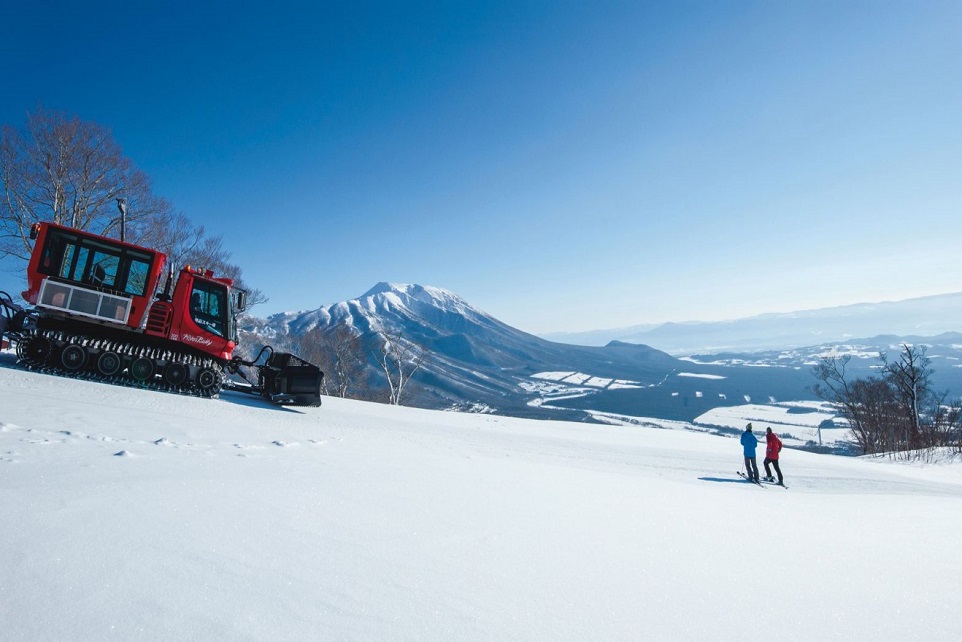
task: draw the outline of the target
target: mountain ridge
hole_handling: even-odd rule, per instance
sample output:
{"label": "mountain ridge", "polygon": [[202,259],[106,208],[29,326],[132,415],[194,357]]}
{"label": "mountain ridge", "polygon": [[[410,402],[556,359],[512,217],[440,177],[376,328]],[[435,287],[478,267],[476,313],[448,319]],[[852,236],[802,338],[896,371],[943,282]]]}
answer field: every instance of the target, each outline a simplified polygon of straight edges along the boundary
{"label": "mountain ridge", "polygon": [[[404,405],[446,409],[478,409],[512,416],[592,421],[596,412],[689,421],[719,406],[730,406],[753,401],[813,399],[811,366],[822,355],[839,350],[856,355],[850,367],[861,376],[871,373],[880,352],[894,353],[907,335],[890,332],[877,333],[856,347],[825,340],[810,341],[803,347],[757,348],[749,353],[738,349],[689,352],[682,358],[652,345],[614,338],[602,346],[586,346],[555,342],[514,328],[473,306],[456,294],[438,287],[381,282],[358,298],[299,313],[283,313],[252,322],[245,329],[269,342],[297,349],[297,339],[318,328],[325,332],[344,326],[366,343],[359,358],[367,360],[367,384],[375,390],[388,384],[373,356],[384,336],[396,337],[427,355],[416,374]],[[933,356],[940,370],[937,384],[962,392],[962,369],[955,365],[962,357],[957,334],[942,334],[934,341]]]}
{"label": "mountain ridge", "polygon": [[[301,336],[318,327],[326,331],[336,326],[345,326],[358,336],[397,335],[424,349],[430,357],[414,377],[422,393],[413,403],[427,407],[491,406],[514,416],[558,416],[539,407],[529,405],[532,395],[522,386],[539,372],[563,370],[583,371],[612,380],[627,379],[646,384],[660,380],[666,371],[683,367],[676,358],[648,346],[623,343],[608,347],[567,345],[549,341],[510,326],[471,305],[454,293],[438,287],[381,282],[357,298],[304,312],[274,314],[257,327],[248,326],[247,330],[271,340]],[[571,417],[582,420],[585,413],[578,411]],[[378,377],[375,368],[369,368],[372,377]]]}
{"label": "mountain ridge", "polygon": [[883,334],[929,336],[962,330],[962,291],[893,301],[868,302],[782,313],[765,313],[748,317],[713,322],[695,321],[674,322],[581,332],[543,334],[544,339],[579,345],[603,345],[614,339],[651,345],[674,355],[737,350],[758,350],[802,347],[827,342],[878,336]]}

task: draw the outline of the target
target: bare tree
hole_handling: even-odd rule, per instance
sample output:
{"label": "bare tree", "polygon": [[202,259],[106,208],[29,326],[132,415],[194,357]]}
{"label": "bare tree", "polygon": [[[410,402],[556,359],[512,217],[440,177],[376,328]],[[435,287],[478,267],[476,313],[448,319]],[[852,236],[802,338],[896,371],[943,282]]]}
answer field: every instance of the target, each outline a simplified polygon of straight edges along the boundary
{"label": "bare tree", "polygon": [[318,326],[298,338],[297,349],[300,356],[321,368],[325,373],[324,383],[325,393],[344,398],[363,398],[363,385],[366,373],[364,353],[360,336],[344,323],[326,329]]}
{"label": "bare tree", "polygon": [[841,357],[833,355],[822,359],[813,369],[813,373],[820,382],[813,387],[813,392],[822,399],[838,406],[840,413],[847,421],[857,444],[864,454],[874,453],[883,448],[884,436],[893,413],[894,401],[888,384],[881,379],[874,377],[863,379],[850,379],[845,371],[851,357],[847,355]]}
{"label": "bare tree", "polygon": [[147,246],[157,248],[165,253],[171,266],[176,270],[186,265],[210,269],[218,276],[229,278],[235,280],[235,286],[248,292],[247,307],[250,309],[269,300],[264,293],[248,286],[244,282],[241,268],[232,262],[232,254],[224,248],[221,236],[207,236],[204,226],[194,224],[182,214],[166,214],[153,218],[145,235],[149,242],[143,242]]}
{"label": "bare tree", "polygon": [[361,337],[356,334],[346,325],[338,325],[328,331],[326,335],[329,348],[332,355],[332,383],[334,387],[333,394],[344,398],[353,396],[359,398],[366,375],[365,360],[363,356]]}
{"label": "bare tree", "polygon": [[897,400],[890,385],[883,379],[876,377],[856,380],[852,387],[854,397],[850,405],[858,409],[861,432],[857,439],[864,453],[892,452],[898,450],[898,439],[904,432],[901,428],[903,420]]}
{"label": "bare tree", "polygon": [[937,410],[932,419],[931,433],[934,445],[950,447],[962,452],[962,400],[947,401],[947,394],[943,394],[936,405]]}
{"label": "bare tree", "polygon": [[378,334],[379,343],[376,350],[372,350],[372,354],[386,377],[388,384],[389,403],[393,405],[400,405],[402,397],[412,377],[421,368],[426,356],[426,349],[405,339],[400,331],[390,334]]}
{"label": "bare tree", "polygon": [[[153,194],[149,178],[126,157],[108,129],[96,123],[82,121],[77,117],[40,108],[28,117],[26,126],[22,131],[6,124],[0,131],[0,180],[3,190],[0,206],[0,258],[13,257],[26,262],[32,250],[29,234],[32,223],[49,221],[106,236],[121,236],[122,223],[124,240],[163,251],[168,255],[171,266],[176,270],[186,264],[209,268],[219,275],[234,279],[237,286],[249,290],[248,305],[252,307],[267,300],[263,293],[244,286],[240,269],[230,261],[231,255],[223,247],[221,237],[208,237],[203,227],[192,224],[183,214],[176,213],[168,201]],[[118,210],[118,200],[124,203],[123,217]]]}
{"label": "bare tree", "polygon": [[856,439],[865,454],[869,451],[868,428],[865,423],[854,384],[847,376],[846,369],[851,359],[850,355],[839,356],[832,355],[822,358],[813,368],[813,375],[821,382],[814,385],[813,391],[819,398],[839,406],[843,416],[847,420]]}
{"label": "bare tree", "polygon": [[879,355],[883,365],[882,369],[887,379],[895,387],[905,417],[909,418],[910,430],[908,441],[910,446],[922,447],[922,408],[929,401],[932,394],[930,383],[931,374],[930,361],[925,355],[927,348],[903,344],[898,360],[889,363],[885,354]]}
{"label": "bare tree", "polygon": [[931,383],[932,370],[924,348],[903,344],[897,361],[889,362],[885,354],[879,355],[882,377],[848,379],[845,369],[850,357],[825,357],[813,369],[813,375],[821,382],[812,387],[815,394],[839,407],[842,415],[847,419],[857,442],[864,453],[909,453],[936,446],[944,446],[960,443],[960,421],[962,417],[962,404],[957,401],[947,404],[947,392],[939,396],[934,394]]}
{"label": "bare tree", "polygon": [[128,205],[127,225],[130,231],[129,238],[136,241],[143,222],[171,211],[170,203],[152,194],[150,180],[126,157],[108,129],[95,123],[81,121],[78,117],[41,109],[28,116],[27,127],[22,131],[6,125],[0,131],[0,179],[3,185],[3,197],[0,203],[0,257],[11,256],[27,260],[31,250],[29,231],[33,223],[45,220],[104,235],[110,235],[119,229],[121,218],[117,209],[117,198],[123,198]]}

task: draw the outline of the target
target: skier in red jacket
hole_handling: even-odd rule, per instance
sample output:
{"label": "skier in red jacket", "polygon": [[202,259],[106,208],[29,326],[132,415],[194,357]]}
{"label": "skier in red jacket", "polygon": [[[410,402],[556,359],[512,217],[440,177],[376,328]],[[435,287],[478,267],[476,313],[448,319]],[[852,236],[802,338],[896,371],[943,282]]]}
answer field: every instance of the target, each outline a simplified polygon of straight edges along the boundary
{"label": "skier in red jacket", "polygon": [[779,466],[779,454],[782,447],[782,442],[769,426],[766,430],[766,439],[767,443],[766,452],[766,457],[763,463],[765,468],[767,481],[774,481],[769,465],[773,465],[778,477],[778,484],[783,485],[783,476]]}

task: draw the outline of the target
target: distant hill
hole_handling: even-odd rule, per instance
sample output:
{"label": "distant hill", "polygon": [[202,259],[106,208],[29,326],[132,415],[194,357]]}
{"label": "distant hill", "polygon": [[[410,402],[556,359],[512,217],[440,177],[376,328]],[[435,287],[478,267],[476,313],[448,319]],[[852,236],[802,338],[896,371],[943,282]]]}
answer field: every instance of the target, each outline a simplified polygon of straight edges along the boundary
{"label": "distant hill", "polygon": [[[937,386],[962,395],[962,335],[948,334],[932,337],[884,335],[846,342],[814,342],[805,347],[746,352],[738,351],[693,353],[682,359],[647,345],[613,341],[604,346],[579,346],[549,341],[508,326],[446,290],[428,286],[380,283],[359,298],[305,312],[279,314],[249,323],[244,329],[280,346],[318,326],[325,330],[341,325],[370,340],[379,333],[400,335],[424,348],[428,355],[404,404],[430,408],[455,409],[525,417],[591,420],[594,412],[690,421],[713,408],[749,403],[768,403],[813,398],[809,390],[814,381],[810,370],[820,356],[834,351],[854,355],[850,368],[860,376],[871,373],[880,351],[896,354],[902,341],[929,345]],[[368,365],[370,386],[384,385],[383,377],[373,363]]]}
{"label": "distant hill", "polygon": [[671,323],[586,332],[543,335],[550,340],[581,345],[602,345],[614,340],[646,344],[674,355],[779,349],[819,345],[881,335],[910,336],[933,336],[948,332],[962,331],[962,293],[952,293],[891,302],[867,303],[798,312],[761,315],[728,321]]}

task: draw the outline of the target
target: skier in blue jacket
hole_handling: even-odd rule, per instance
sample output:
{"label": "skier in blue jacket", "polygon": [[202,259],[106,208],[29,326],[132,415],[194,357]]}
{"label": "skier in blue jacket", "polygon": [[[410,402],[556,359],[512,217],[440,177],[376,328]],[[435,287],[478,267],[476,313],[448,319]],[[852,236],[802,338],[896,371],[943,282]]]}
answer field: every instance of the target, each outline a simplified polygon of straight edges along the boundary
{"label": "skier in blue jacket", "polygon": [[742,435],[740,440],[743,447],[747,476],[749,480],[760,483],[759,472],[756,459],[756,448],[759,442],[752,430],[752,424],[748,423],[745,430]]}

